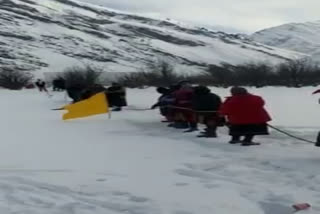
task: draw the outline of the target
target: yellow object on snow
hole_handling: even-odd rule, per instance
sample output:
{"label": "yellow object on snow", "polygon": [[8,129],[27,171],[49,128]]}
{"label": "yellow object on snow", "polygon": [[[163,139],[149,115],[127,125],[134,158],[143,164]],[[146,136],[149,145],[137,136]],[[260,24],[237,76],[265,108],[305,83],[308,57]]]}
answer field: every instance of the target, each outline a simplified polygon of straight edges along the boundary
{"label": "yellow object on snow", "polygon": [[63,120],[67,120],[72,119],[87,117],[94,115],[108,113],[109,111],[109,107],[107,99],[105,94],[103,92],[95,95],[85,100],[68,105],[63,107],[63,109],[69,111],[63,115]]}

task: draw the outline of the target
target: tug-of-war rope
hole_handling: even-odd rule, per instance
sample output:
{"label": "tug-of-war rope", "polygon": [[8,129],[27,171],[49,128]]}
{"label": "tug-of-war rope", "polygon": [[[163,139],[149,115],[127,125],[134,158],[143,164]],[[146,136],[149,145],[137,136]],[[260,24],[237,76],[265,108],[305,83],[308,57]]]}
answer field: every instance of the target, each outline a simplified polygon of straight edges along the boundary
{"label": "tug-of-war rope", "polygon": [[[309,143],[314,144],[318,146],[320,146],[320,132],[317,142],[302,138],[298,136],[296,136],[288,132],[274,126],[269,124],[267,124],[270,128],[278,132],[288,136],[292,138],[300,141]],[[167,105],[165,106],[160,106],[160,108],[169,108],[183,110],[192,112],[197,113],[216,113],[219,111],[198,111],[188,108],[176,106],[171,105]],[[141,111],[153,110],[154,109],[148,108],[136,108],[132,106],[131,106],[127,108],[128,110]]]}

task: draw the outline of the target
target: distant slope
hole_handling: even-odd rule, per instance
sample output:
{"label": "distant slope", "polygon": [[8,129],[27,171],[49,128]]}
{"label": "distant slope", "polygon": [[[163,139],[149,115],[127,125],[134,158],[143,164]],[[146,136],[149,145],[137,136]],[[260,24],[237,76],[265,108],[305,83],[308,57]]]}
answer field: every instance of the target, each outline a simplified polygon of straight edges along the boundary
{"label": "distant slope", "polygon": [[320,61],[320,20],[315,22],[297,23],[292,23],[279,26],[267,29],[255,33],[250,37],[256,41],[268,45],[295,51],[300,52],[311,55],[313,59]]}
{"label": "distant slope", "polygon": [[30,70],[39,72],[52,71],[61,71],[69,66],[90,63],[114,72],[127,72],[139,70],[147,63],[157,58],[163,58],[175,64],[178,70],[185,72],[198,72],[203,70],[207,64],[218,64],[222,62],[234,64],[251,61],[269,61],[274,63],[301,56],[297,53],[266,46],[249,40],[243,36],[210,31],[203,28],[186,27],[180,24],[163,20],[157,20],[130,14],[117,12],[101,7],[69,0],[2,0],[0,6],[0,66],[13,67],[17,69]]}

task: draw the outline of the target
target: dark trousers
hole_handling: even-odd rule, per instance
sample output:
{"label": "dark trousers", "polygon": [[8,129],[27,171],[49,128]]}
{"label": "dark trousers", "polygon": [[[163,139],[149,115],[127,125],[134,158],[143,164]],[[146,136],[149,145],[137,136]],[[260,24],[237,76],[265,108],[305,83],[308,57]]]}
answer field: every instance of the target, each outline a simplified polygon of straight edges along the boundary
{"label": "dark trousers", "polygon": [[46,88],[46,87],[41,86],[37,88],[40,90],[38,91],[42,92],[45,91],[43,92],[48,92]]}
{"label": "dark trousers", "polygon": [[[252,142],[252,141],[254,137],[254,135],[244,135],[243,143],[244,142]],[[232,141],[240,141],[241,140],[241,136],[239,135],[233,135],[232,137]]]}

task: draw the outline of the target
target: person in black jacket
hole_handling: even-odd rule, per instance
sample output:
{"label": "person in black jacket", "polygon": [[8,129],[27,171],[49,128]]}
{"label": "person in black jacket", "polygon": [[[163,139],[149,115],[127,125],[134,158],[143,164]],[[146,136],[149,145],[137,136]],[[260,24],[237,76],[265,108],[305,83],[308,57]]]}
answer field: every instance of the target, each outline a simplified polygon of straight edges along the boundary
{"label": "person in black jacket", "polygon": [[110,108],[111,107],[113,107],[112,111],[121,111],[123,106],[127,106],[126,96],[126,92],[124,87],[117,83],[112,83],[112,86],[108,88],[106,93],[108,98]]}
{"label": "person in black jacket", "polygon": [[211,92],[209,88],[205,86],[198,86],[194,88],[193,105],[193,109],[197,114],[198,122],[204,123],[206,126],[205,132],[204,132],[200,135],[197,136],[200,137],[217,137],[216,131],[218,126],[221,126],[223,122],[223,118],[222,118],[218,115],[218,111],[221,105],[221,98],[217,95]]}
{"label": "person in black jacket", "polygon": [[98,84],[94,84],[94,85],[89,86],[82,90],[80,96],[80,100],[84,100],[89,98],[97,94],[102,92],[106,92],[107,89],[102,86],[103,85]]}
{"label": "person in black jacket", "polygon": [[35,84],[41,93],[43,90],[44,92],[48,92],[46,88],[46,84],[43,80],[39,79],[38,78],[36,82],[35,83]]}
{"label": "person in black jacket", "polygon": [[82,91],[85,90],[86,87],[84,85],[80,84],[73,84],[67,87],[66,88],[67,93],[69,97],[73,100],[73,103],[80,101],[82,96]]}
{"label": "person in black jacket", "polygon": [[57,78],[52,81],[53,89],[53,91],[62,91],[66,89],[66,83],[64,78],[60,77]]}

